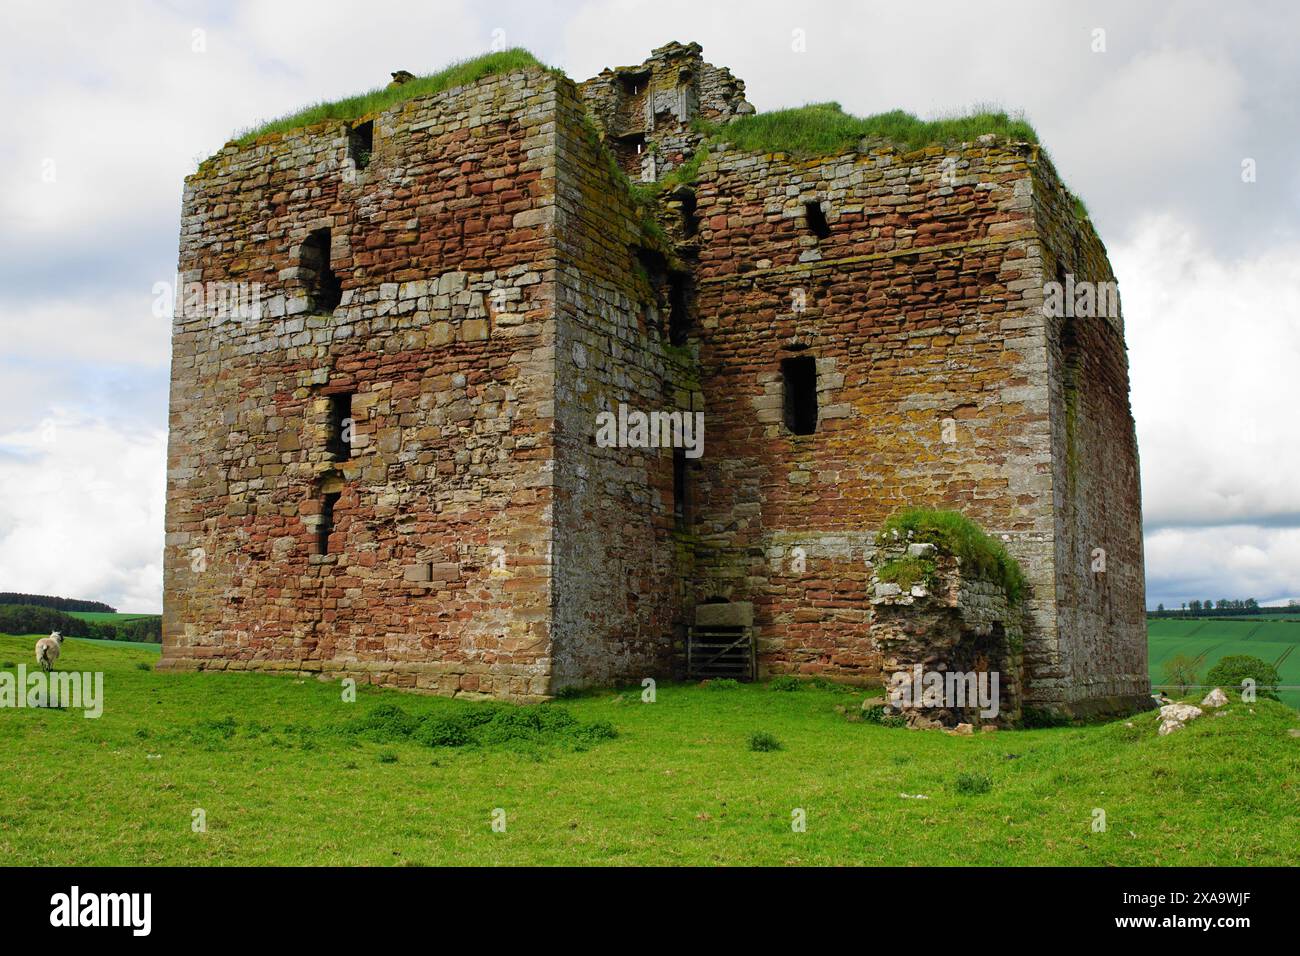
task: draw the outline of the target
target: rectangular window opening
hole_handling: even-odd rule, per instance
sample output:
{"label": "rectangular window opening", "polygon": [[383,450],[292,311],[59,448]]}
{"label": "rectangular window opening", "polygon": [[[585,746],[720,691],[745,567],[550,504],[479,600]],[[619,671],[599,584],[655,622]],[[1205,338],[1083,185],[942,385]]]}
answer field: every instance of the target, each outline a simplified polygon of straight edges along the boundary
{"label": "rectangular window opening", "polygon": [[324,494],[322,498],[320,520],[317,529],[317,553],[323,555],[331,553],[330,546],[330,539],[334,530],[334,511],[341,494],[340,492],[330,492]]}
{"label": "rectangular window opening", "polygon": [[818,422],[817,382],[815,357],[803,355],[781,360],[783,387],[783,403],[784,423],[790,432],[801,435],[815,433]]}
{"label": "rectangular window opening", "polygon": [[608,142],[611,147],[620,168],[634,178],[639,177],[641,166],[641,155],[646,145],[646,137],[644,132],[640,132],[611,138]]}
{"label": "rectangular window opening", "polygon": [[827,238],[830,234],[830,228],[820,203],[815,201],[805,202],[806,217],[809,230],[819,239]]}
{"label": "rectangular window opening", "polygon": [[348,135],[348,153],[358,170],[363,170],[369,165],[373,151],[374,133],[374,124],[372,120],[350,128]]}
{"label": "rectangular window opening", "polygon": [[329,403],[327,453],[335,460],[346,460],[351,457],[355,423],[352,414],[353,393],[335,393],[328,396]]}
{"label": "rectangular window opening", "polygon": [[618,86],[622,94],[626,96],[637,96],[644,90],[650,78],[650,73],[646,71],[640,72],[628,72],[618,74],[617,79]]}
{"label": "rectangular window opening", "polygon": [[331,268],[331,233],[329,228],[314,230],[303,242],[300,254],[300,265],[303,270],[307,293],[311,301],[312,310],[317,313],[332,313],[341,301],[341,281]]}

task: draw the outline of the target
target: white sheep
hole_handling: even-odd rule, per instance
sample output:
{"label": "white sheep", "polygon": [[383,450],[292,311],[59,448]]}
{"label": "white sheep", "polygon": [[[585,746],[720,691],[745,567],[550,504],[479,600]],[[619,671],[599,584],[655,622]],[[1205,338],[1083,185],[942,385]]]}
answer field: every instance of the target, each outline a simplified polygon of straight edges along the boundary
{"label": "white sheep", "polygon": [[48,674],[60,655],[61,645],[64,639],[60,632],[55,631],[48,637],[39,639],[35,646],[36,659],[42,670]]}

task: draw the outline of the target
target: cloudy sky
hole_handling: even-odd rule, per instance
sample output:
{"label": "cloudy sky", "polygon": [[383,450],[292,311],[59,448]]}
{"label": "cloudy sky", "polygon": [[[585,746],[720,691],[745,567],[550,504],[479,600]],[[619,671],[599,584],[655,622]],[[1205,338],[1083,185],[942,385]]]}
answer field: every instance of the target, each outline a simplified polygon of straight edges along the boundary
{"label": "cloudy sky", "polygon": [[0,420],[0,588],[104,600],[127,611],[160,609],[169,322],[153,315],[154,286],[175,271],[182,178],[238,130],[304,105],[381,85],[396,68],[424,74],[503,42],[521,46],[580,80],[607,66],[635,63],[667,40],[700,41],[709,61],[732,67],[760,111],[832,98],[859,115],[900,108],[930,117],[989,102],[1025,111],[1070,186],[1084,198],[1113,259],[1123,298],[1142,463],[1149,603],[1253,596],[1265,603],[1300,597],[1300,387],[1300,116],[1300,6],[1290,2],[843,2],[660,0],[461,2],[91,2],[5,0],[0,18],[7,133],[0,142]]}

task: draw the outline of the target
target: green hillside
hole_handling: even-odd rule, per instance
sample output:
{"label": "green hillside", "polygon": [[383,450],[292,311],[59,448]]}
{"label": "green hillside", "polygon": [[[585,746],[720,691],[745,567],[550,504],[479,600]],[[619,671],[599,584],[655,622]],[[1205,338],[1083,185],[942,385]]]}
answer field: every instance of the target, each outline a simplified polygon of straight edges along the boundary
{"label": "green hillside", "polygon": [[[1198,676],[1203,679],[1207,671],[1225,655],[1251,655],[1271,663],[1278,669],[1284,685],[1300,686],[1300,620],[1233,620],[1207,618],[1203,619],[1160,619],[1148,621],[1149,647],[1149,671],[1153,683],[1164,683],[1163,663],[1179,652],[1195,659]],[[1278,697],[1291,706],[1300,708],[1300,689],[1282,689]]]}
{"label": "green hillside", "polygon": [[69,616],[93,623],[117,623],[154,617],[159,615],[143,613],[101,612],[73,612],[66,612]]}

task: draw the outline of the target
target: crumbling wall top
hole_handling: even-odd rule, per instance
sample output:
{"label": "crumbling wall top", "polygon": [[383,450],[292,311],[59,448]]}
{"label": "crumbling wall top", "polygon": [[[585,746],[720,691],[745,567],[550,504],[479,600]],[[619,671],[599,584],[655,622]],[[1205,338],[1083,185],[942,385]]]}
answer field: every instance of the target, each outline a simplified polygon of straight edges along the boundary
{"label": "crumbling wall top", "polygon": [[755,111],[745,98],[745,84],[727,69],[716,67],[702,60],[702,47],[696,43],[682,44],[674,41],[653,50],[649,59],[638,65],[604,69],[600,74],[578,85],[591,118],[623,168],[634,178],[650,182],[685,160],[704,137],[691,126],[696,117],[718,124]]}

